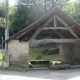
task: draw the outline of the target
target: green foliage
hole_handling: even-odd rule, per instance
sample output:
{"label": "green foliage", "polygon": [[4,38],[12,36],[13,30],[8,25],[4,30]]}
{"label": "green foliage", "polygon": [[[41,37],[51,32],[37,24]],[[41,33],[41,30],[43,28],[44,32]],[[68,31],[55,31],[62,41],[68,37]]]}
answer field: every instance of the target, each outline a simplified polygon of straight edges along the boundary
{"label": "green foliage", "polygon": [[0,0],[0,45],[1,43],[1,36],[5,35],[4,34],[4,30],[5,22],[5,0]]}
{"label": "green foliage", "polygon": [[80,0],[76,0],[73,2],[71,2],[64,0],[61,2],[62,8],[63,10],[76,21],[80,24],[80,7],[79,9],[80,5]]}
{"label": "green foliage", "polygon": [[0,0],[0,17],[4,18],[5,16],[5,0]]}
{"label": "green foliage", "polygon": [[59,54],[55,54],[53,55],[47,55],[42,57],[41,60],[56,60],[56,61],[60,60],[60,55]]}
{"label": "green foliage", "polygon": [[12,31],[13,29],[13,34],[16,33],[21,30],[35,21],[40,17],[41,17],[41,14],[39,10],[38,10],[36,5],[34,4],[36,3],[32,4],[33,2],[28,3],[28,1],[24,0],[17,0],[17,5],[15,6],[16,7],[11,10],[13,11],[9,10],[11,11],[10,14],[10,26]]}
{"label": "green foliage", "polygon": [[1,52],[0,52],[0,67],[2,64],[3,53]]}
{"label": "green foliage", "polygon": [[4,33],[4,31],[5,19],[4,18],[0,18],[0,35],[1,37]]}
{"label": "green foliage", "polygon": [[9,33],[11,37],[14,33],[15,35],[14,29],[13,29],[15,25],[16,24],[13,24],[15,20],[16,16],[16,8],[12,6],[9,8]]}

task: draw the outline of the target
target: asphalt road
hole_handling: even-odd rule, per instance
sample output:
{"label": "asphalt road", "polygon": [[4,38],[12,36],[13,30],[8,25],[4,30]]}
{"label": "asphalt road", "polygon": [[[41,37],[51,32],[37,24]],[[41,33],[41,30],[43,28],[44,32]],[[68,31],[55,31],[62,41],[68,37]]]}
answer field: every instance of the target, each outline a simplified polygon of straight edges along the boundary
{"label": "asphalt road", "polygon": [[31,70],[27,72],[21,72],[7,71],[0,71],[0,80],[80,80],[80,69],[70,69],[68,70]]}

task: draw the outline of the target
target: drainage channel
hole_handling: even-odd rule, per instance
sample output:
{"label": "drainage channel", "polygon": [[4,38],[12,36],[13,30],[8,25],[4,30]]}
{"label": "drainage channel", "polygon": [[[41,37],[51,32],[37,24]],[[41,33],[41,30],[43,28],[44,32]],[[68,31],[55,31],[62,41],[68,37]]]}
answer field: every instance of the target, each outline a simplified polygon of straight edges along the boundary
{"label": "drainage channel", "polygon": [[40,68],[28,68],[28,70],[49,70],[49,68],[47,67],[44,67]]}
{"label": "drainage channel", "polygon": [[50,64],[50,61],[45,61],[41,60],[43,61],[39,60],[33,60],[29,62],[31,63],[28,69],[29,70],[59,70],[72,69],[80,68],[80,65],[76,65],[64,64],[60,63],[53,65]]}

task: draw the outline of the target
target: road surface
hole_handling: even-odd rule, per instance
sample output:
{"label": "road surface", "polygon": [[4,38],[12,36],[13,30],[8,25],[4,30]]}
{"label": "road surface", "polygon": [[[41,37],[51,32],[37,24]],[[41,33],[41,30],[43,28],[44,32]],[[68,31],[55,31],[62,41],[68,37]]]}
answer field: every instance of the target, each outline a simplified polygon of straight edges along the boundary
{"label": "road surface", "polygon": [[70,69],[68,70],[30,70],[27,72],[22,72],[8,71],[0,71],[0,80],[80,80],[80,69]]}

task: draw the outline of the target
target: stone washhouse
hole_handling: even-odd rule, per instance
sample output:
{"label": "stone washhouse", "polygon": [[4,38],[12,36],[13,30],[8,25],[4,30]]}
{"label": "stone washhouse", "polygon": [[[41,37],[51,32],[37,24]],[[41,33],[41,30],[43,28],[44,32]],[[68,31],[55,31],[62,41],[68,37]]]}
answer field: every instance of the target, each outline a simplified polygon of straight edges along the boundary
{"label": "stone washhouse", "polygon": [[[33,45],[34,47],[34,45],[50,43],[59,43],[60,45],[60,51],[61,61],[66,63],[79,64],[80,64],[80,26],[77,22],[72,19],[62,10],[58,7],[55,8],[46,14],[35,22],[29,26],[28,26],[11,37],[6,41],[8,44],[8,50],[7,50],[5,55],[4,56],[3,62],[3,66],[7,67],[10,65],[8,64],[17,66],[28,67],[29,65],[29,58],[28,60],[29,54],[29,45]],[[41,40],[40,38],[39,40],[38,36],[42,36]]]}

